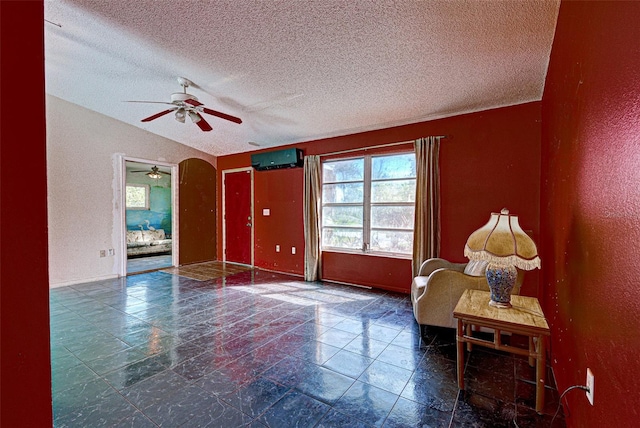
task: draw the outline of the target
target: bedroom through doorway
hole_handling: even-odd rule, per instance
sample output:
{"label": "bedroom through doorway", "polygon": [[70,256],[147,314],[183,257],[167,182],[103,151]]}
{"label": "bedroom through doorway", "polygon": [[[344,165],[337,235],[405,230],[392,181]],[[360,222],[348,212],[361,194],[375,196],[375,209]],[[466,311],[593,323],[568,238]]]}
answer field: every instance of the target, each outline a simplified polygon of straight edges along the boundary
{"label": "bedroom through doorway", "polygon": [[125,160],[125,235],[127,256],[126,257],[126,275],[161,269],[174,266],[174,250],[173,234],[174,223],[172,166],[138,160]]}

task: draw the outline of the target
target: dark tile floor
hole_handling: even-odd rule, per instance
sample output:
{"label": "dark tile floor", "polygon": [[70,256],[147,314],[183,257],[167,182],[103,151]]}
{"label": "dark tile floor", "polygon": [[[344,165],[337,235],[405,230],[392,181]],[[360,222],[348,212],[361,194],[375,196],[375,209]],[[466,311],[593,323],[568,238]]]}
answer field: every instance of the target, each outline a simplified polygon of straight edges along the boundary
{"label": "dark tile floor", "polygon": [[[531,380],[534,374],[524,359],[476,347],[467,358],[466,374],[467,392],[457,390],[455,341],[453,329],[428,328],[422,337],[412,315],[409,296],[344,286],[303,282],[296,278],[257,270],[208,281],[200,281],[161,272],[53,289],[50,294],[54,425],[60,427],[130,426],[135,427],[342,427],[548,427],[557,405],[558,395],[554,389],[548,389],[545,416],[538,416],[533,409],[535,390]],[[553,427],[565,426],[561,416]]]}

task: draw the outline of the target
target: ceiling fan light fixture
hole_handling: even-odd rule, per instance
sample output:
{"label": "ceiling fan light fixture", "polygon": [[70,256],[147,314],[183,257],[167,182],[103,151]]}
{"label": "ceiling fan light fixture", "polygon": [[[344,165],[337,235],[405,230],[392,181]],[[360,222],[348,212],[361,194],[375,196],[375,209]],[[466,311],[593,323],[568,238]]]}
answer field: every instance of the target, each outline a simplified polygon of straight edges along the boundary
{"label": "ceiling fan light fixture", "polygon": [[153,171],[146,174],[149,178],[155,179],[159,179],[163,176],[161,174],[155,171]]}
{"label": "ceiling fan light fixture", "polygon": [[184,123],[185,121],[185,110],[182,108],[181,108],[177,110],[175,114],[175,119],[179,122]]}
{"label": "ceiling fan light fixture", "polygon": [[174,111],[174,116],[175,120],[181,123],[185,123],[186,116],[188,114],[193,123],[197,124],[201,130],[207,132],[213,130],[210,124],[200,115],[203,113],[210,115],[239,124],[243,123],[240,118],[224,113],[206,108],[195,96],[186,92],[187,88],[192,85],[191,81],[183,77],[178,77],[178,83],[183,87],[183,92],[179,93],[173,93],[171,96],[171,102],[147,101],[127,101],[132,102],[163,104],[168,104],[173,107],[141,120],[141,122],[150,122]]}
{"label": "ceiling fan light fixture", "polygon": [[201,119],[201,117],[196,113],[192,111],[189,111],[188,114],[191,119],[193,123],[198,123]]}

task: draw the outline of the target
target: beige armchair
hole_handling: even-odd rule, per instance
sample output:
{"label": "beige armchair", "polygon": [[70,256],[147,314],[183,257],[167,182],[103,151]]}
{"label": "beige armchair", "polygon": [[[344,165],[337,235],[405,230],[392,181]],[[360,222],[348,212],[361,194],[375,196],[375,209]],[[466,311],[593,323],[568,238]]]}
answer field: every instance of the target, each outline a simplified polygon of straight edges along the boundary
{"label": "beige armchair", "polygon": [[[489,291],[488,285],[484,272],[486,268],[486,262],[453,263],[440,258],[434,258],[424,261],[417,275],[413,280],[411,294],[414,316],[418,324],[456,328],[456,323],[453,317],[453,311],[464,290],[469,289],[475,289]],[[512,294],[518,294],[523,280],[523,271],[518,268],[518,277]]]}

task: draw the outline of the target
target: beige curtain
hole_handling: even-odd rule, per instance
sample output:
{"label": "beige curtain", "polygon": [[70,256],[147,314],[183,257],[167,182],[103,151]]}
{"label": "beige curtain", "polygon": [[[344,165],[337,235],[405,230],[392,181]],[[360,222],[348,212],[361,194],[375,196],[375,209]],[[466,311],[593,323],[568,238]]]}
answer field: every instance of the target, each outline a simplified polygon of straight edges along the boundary
{"label": "beige curtain", "polygon": [[429,258],[438,257],[440,248],[440,223],[439,166],[438,161],[439,155],[440,137],[428,137],[415,140],[416,164],[417,171],[414,229],[413,254],[413,261],[412,266],[413,276],[416,276],[422,262]]}
{"label": "beige curtain", "polygon": [[305,243],[304,266],[304,277],[306,281],[315,281],[320,279],[321,246],[320,227],[321,191],[321,170],[320,157],[315,155],[305,156],[304,163],[304,225]]}

